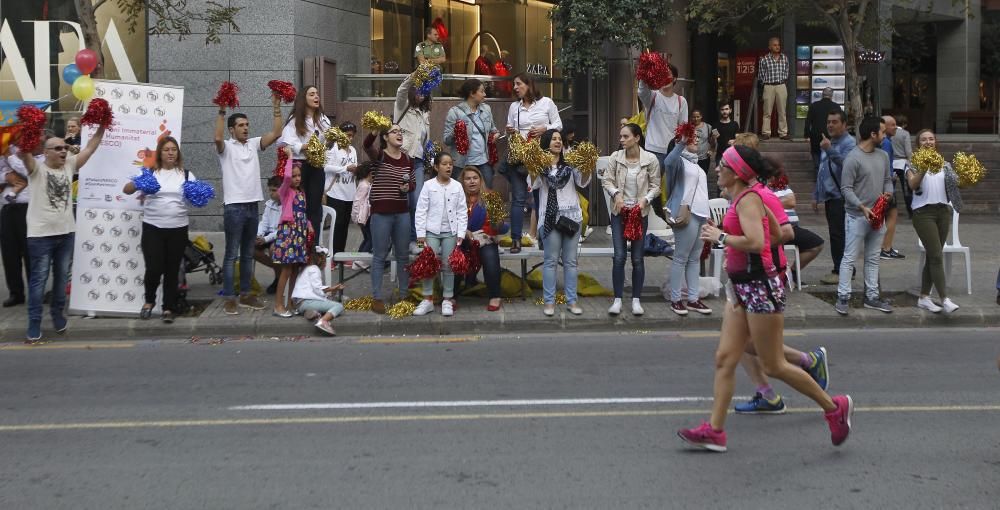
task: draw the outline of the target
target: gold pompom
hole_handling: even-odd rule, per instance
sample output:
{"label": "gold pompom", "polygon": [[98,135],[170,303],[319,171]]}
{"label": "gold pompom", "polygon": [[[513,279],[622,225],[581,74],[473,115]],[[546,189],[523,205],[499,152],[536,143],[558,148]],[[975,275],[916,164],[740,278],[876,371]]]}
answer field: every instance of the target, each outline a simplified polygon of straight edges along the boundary
{"label": "gold pompom", "polygon": [[964,188],[973,186],[981,182],[987,172],[985,168],[975,155],[962,152],[957,152],[953,159],[953,166],[958,178],[958,186]]}
{"label": "gold pompom", "polygon": [[362,127],[366,130],[380,132],[387,131],[391,128],[392,124],[391,120],[387,116],[380,112],[372,110],[365,113],[362,118]]}
{"label": "gold pompom", "polygon": [[386,313],[393,319],[400,319],[412,315],[416,308],[416,304],[408,300],[402,300],[393,305],[386,310]]}
{"label": "gold pompom", "polygon": [[351,144],[351,139],[347,134],[338,127],[334,126],[326,130],[324,136],[328,144],[331,143],[335,144],[338,148],[346,150]]}
{"label": "gold pompom", "polygon": [[924,172],[934,174],[940,171],[945,162],[944,158],[934,148],[924,147],[914,152],[910,162],[916,170],[923,173]]}
{"label": "gold pompom", "polygon": [[307,160],[310,165],[317,168],[322,168],[325,166],[326,158],[326,147],[316,134],[313,134],[310,138],[304,150],[305,151]]}
{"label": "gold pompom", "polygon": [[596,146],[590,142],[582,142],[570,152],[566,154],[565,159],[568,164],[579,171],[584,175],[590,175],[596,168],[596,164],[600,154]]}
{"label": "gold pompom", "polygon": [[506,202],[499,192],[495,191],[490,191],[483,193],[482,197],[486,207],[489,220],[494,223],[500,222],[509,218],[509,210]]}
{"label": "gold pompom", "polygon": [[[561,291],[556,293],[555,299],[555,303],[560,305],[567,304],[566,295]],[[535,299],[535,305],[544,305],[544,298],[540,297]]]}
{"label": "gold pompom", "polygon": [[365,296],[351,299],[344,303],[344,307],[346,310],[359,311],[367,311],[371,310],[374,299],[372,295]]}
{"label": "gold pompom", "polygon": [[510,136],[508,159],[512,164],[519,164],[525,166],[529,176],[533,179],[537,177],[547,168],[551,165],[551,159],[548,153],[540,147],[540,143],[538,139],[527,140],[519,133],[515,133]]}

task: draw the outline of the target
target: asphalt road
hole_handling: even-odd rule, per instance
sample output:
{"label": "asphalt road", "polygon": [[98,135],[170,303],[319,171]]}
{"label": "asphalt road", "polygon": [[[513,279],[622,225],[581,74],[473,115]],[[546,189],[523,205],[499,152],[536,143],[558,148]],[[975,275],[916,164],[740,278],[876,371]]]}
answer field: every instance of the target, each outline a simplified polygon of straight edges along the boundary
{"label": "asphalt road", "polygon": [[[840,448],[831,447],[825,422],[810,402],[779,385],[791,409],[787,416],[733,416],[728,423],[729,453],[690,452],[674,432],[708,417],[715,334],[632,332],[623,335],[486,337],[431,339],[341,338],[317,341],[242,341],[210,346],[179,341],[68,343],[29,348],[14,344],[0,344],[0,509],[515,508],[969,508],[1000,509],[1000,374],[995,363],[1000,346],[997,330],[894,330],[797,331],[785,340],[801,348],[825,344],[831,352],[831,393],[850,392],[859,406],[850,440]],[[738,394],[753,393],[741,373]]]}

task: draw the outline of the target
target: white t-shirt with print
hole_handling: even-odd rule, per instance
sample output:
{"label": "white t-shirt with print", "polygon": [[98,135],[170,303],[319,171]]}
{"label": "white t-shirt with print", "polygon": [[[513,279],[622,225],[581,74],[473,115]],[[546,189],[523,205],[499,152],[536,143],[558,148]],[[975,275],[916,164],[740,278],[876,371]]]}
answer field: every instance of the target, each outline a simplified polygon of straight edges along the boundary
{"label": "white t-shirt with print", "polygon": [[36,170],[28,175],[30,198],[27,214],[27,237],[43,237],[68,234],[75,232],[75,222],[73,214],[71,197],[73,177],[77,167],[77,157],[70,154],[62,168],[54,169],[47,166],[44,161],[36,161]]}

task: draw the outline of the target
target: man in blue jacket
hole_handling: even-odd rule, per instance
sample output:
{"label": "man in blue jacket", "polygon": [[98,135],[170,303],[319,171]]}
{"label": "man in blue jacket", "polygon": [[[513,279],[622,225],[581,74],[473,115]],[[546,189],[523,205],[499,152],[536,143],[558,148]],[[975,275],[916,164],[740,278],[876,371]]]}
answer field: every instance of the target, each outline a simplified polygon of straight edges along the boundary
{"label": "man in blue jacket", "polygon": [[839,280],[839,270],[844,253],[845,239],[845,217],[844,200],[840,190],[842,181],[841,177],[844,160],[849,152],[855,148],[856,144],[855,138],[847,132],[846,115],[842,109],[836,109],[827,115],[827,131],[831,134],[829,139],[823,134],[821,144],[820,165],[814,193],[813,210],[818,212],[818,203],[823,203],[828,226],[833,268],[832,273],[820,279],[823,284],[837,284]]}

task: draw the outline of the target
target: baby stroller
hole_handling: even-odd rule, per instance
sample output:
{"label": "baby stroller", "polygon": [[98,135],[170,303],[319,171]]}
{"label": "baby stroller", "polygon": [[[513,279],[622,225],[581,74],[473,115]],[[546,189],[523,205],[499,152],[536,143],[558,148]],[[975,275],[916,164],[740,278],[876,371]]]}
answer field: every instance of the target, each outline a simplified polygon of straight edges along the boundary
{"label": "baby stroller", "polygon": [[213,251],[213,245],[203,236],[198,236],[193,240],[189,239],[185,248],[179,276],[178,300],[175,310],[175,314],[182,315],[189,311],[190,306],[186,299],[188,287],[185,274],[203,271],[208,274],[210,284],[214,285],[223,283],[222,268],[216,262]]}

